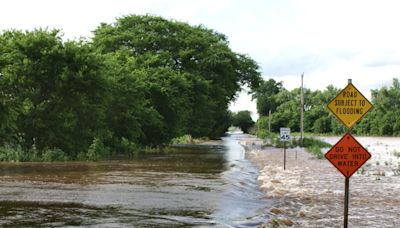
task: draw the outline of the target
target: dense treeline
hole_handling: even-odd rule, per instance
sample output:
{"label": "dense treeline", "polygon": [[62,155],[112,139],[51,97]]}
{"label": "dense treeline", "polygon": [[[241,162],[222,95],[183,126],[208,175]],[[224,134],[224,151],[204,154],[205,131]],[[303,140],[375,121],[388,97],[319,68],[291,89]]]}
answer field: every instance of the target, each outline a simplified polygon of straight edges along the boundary
{"label": "dense treeline", "polygon": [[[263,130],[268,129],[269,113],[271,110],[271,132],[279,132],[279,127],[289,127],[294,131],[300,131],[300,88],[289,91],[284,88],[281,82],[276,82],[273,78],[261,83],[254,96],[257,100],[257,110],[260,116],[257,125]],[[398,79],[393,79],[393,84],[389,87],[385,87],[371,91],[371,103],[375,106],[361,121],[354,126],[353,131],[355,134],[387,136],[400,135],[400,83]],[[346,130],[342,125],[330,112],[326,106],[341,90],[332,86],[329,86],[320,92],[320,90],[312,91],[308,89],[304,89],[304,131],[314,133],[341,134]]]}
{"label": "dense treeline", "polygon": [[372,135],[395,136],[400,136],[400,84],[399,79],[395,78],[392,83],[389,87],[384,87],[377,89],[371,91],[371,102],[374,106],[371,112],[366,115],[355,127],[355,131],[360,134]]}
{"label": "dense treeline", "polygon": [[247,56],[235,53],[229,48],[227,39],[224,35],[200,26],[194,26],[153,16],[132,16],[122,17],[112,24],[102,24],[95,30],[93,39],[89,41],[63,41],[59,31],[38,30],[30,31],[5,31],[0,34],[0,128],[1,160],[9,159],[4,154],[16,154],[12,160],[95,159],[117,153],[130,153],[143,146],[159,146],[169,142],[172,138],[187,134],[197,137],[206,136],[211,138],[221,136],[230,125],[230,114],[227,107],[244,84],[255,90],[261,81],[257,63]]}
{"label": "dense treeline", "polygon": [[231,114],[231,124],[239,128],[244,132],[242,133],[249,133],[249,130],[250,132],[252,126],[254,126],[254,121],[253,121],[251,116],[251,112],[247,110],[243,110],[245,111],[240,111]]}

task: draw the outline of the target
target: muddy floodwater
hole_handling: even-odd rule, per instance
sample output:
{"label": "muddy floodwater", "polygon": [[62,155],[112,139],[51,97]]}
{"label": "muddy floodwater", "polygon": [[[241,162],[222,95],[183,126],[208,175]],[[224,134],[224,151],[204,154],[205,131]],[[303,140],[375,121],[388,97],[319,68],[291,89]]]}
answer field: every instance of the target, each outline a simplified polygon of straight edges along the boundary
{"label": "muddy floodwater", "polygon": [[267,211],[272,202],[264,199],[257,182],[258,170],[245,158],[245,152],[238,142],[243,135],[233,135],[223,139],[220,145],[177,146],[170,152],[163,154],[142,155],[134,159],[97,162],[33,163],[0,163],[0,226],[27,226],[54,227],[61,226],[108,227],[206,227],[210,226],[225,227],[253,227],[268,221]]}
{"label": "muddy floodwater", "polygon": [[[262,148],[252,147],[247,152],[249,157],[260,169],[259,182],[268,199],[276,200],[270,209],[271,213],[267,227],[302,227],[322,228],[329,227],[338,228],[343,227],[344,199],[344,177],[327,159],[317,159],[303,149],[299,148],[287,149],[286,170],[283,169],[283,151],[279,148],[268,147]],[[348,227],[355,228],[400,228],[400,137],[355,137],[371,154],[371,158],[350,178]],[[321,137],[319,138],[334,145],[341,137]],[[323,152],[329,151],[326,147]]]}

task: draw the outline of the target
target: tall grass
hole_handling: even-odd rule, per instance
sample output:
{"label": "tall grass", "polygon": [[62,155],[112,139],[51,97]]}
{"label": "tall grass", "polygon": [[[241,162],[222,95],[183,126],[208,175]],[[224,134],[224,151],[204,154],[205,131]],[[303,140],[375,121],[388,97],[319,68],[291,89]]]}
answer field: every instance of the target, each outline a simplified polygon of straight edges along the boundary
{"label": "tall grass", "polygon": [[19,146],[7,145],[0,147],[0,161],[13,162],[22,162],[29,161],[38,162],[61,161],[66,161],[71,159],[64,152],[57,148],[53,149],[47,149],[43,151],[39,151],[34,148],[29,150],[24,150]]}
{"label": "tall grass", "polygon": [[303,143],[303,147],[305,147],[307,151],[314,155],[316,158],[320,159],[324,158],[324,154],[322,151],[322,149],[331,147],[332,145],[321,140],[314,138],[310,138],[306,137],[308,138],[304,138]]}
{"label": "tall grass", "polygon": [[[322,149],[331,147],[332,145],[321,140],[314,138],[310,137],[306,137],[303,139],[303,143],[302,147],[304,147],[309,153],[313,154],[316,158],[320,159],[324,158],[324,154],[322,151]],[[282,149],[285,143],[287,148],[293,148],[299,146],[301,146],[300,138],[292,138],[292,140],[285,142],[280,140],[278,136],[277,136],[272,139],[273,145],[274,146]]]}

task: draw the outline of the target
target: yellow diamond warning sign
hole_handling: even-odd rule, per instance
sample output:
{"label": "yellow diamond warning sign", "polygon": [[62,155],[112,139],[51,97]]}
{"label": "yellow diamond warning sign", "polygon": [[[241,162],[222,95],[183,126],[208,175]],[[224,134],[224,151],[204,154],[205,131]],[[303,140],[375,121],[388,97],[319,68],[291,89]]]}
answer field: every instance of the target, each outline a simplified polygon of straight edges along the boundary
{"label": "yellow diamond warning sign", "polygon": [[332,101],[328,103],[327,108],[348,128],[350,128],[360,119],[373,107],[371,103],[358,91],[352,83],[349,83]]}

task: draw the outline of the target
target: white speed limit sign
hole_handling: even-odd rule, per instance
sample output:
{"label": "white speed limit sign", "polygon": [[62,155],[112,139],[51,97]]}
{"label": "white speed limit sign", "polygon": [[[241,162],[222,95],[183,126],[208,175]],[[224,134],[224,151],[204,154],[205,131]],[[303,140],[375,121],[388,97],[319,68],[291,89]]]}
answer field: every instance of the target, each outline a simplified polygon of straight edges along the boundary
{"label": "white speed limit sign", "polygon": [[280,140],[285,141],[289,141],[290,139],[290,128],[280,128]]}

